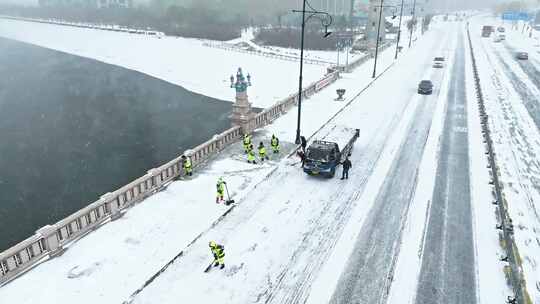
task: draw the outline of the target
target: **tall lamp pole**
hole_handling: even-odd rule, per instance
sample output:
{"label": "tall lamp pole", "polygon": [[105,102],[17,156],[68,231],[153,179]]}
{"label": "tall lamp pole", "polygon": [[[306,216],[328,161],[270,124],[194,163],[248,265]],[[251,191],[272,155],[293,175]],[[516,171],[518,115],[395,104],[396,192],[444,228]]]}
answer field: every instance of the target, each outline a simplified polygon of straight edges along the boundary
{"label": "tall lamp pole", "polygon": [[[314,10],[307,0],[303,0],[303,6],[301,11],[297,10],[293,10],[294,13],[302,13],[301,34],[301,50],[299,82],[298,101],[298,111],[297,126],[295,143],[300,144],[300,139],[301,135],[300,131],[301,119],[301,113],[302,93],[303,66],[304,44],[304,38],[305,24],[310,18],[315,16],[321,20],[322,24],[325,28],[325,32],[324,37],[328,37],[332,32],[328,32],[328,28],[332,23],[332,19],[331,15],[326,12]],[[306,6],[308,6],[310,10],[306,10]],[[321,19],[320,15],[325,16]],[[306,14],[308,15],[306,19]]]}
{"label": "tall lamp pole", "polygon": [[[381,0],[381,2],[379,6],[379,17],[377,31],[376,44],[375,51],[374,66],[372,78],[376,78],[376,72],[378,56],[379,45],[380,37],[380,31],[382,16],[383,8],[388,7],[396,8],[395,7],[397,6],[391,5],[383,5],[383,0]],[[396,19],[395,10],[392,14],[392,19]]]}
{"label": "tall lamp pole", "polygon": [[377,31],[376,43],[375,52],[375,56],[373,73],[372,78],[375,78],[376,76],[377,60],[378,56],[379,42],[380,30],[382,15],[383,5],[383,1],[385,0],[381,0],[379,8],[379,17]]}
{"label": "tall lamp pole", "polygon": [[396,49],[395,54],[395,58],[396,60],[398,56],[400,37],[401,39],[401,32],[402,20],[403,14],[404,0],[401,0],[400,16],[399,21],[398,33],[396,41]]}
{"label": "tall lamp pole", "polygon": [[411,22],[412,22],[411,27],[409,40],[409,44],[408,47],[410,48],[412,43],[412,39],[413,29],[415,26],[415,16],[416,0],[414,0],[413,5],[412,17]]}

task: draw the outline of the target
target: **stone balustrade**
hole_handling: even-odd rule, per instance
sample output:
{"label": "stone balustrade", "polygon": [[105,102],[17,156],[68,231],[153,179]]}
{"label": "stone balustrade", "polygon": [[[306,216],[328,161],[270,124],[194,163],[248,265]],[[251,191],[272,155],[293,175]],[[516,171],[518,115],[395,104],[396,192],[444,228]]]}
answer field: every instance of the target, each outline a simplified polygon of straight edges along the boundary
{"label": "stone balustrade", "polygon": [[[119,218],[122,214],[123,210],[127,208],[162,189],[169,182],[183,174],[181,157],[179,157],[157,168],[149,170],[146,175],[111,193],[105,194],[98,200],[55,224],[46,226],[38,230],[36,234],[5,251],[0,254],[0,284],[3,284],[43,260],[62,254],[68,244],[78,239],[106,222]],[[232,127],[232,128],[214,137],[210,140],[185,153],[191,156],[193,166],[199,165],[221,150],[241,137],[240,127]]]}

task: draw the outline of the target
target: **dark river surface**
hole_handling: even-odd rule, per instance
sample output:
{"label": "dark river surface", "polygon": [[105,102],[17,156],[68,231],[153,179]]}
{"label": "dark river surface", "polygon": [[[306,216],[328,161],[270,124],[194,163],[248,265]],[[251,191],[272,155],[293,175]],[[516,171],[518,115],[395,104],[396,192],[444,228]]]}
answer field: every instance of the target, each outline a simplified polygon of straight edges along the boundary
{"label": "dark river surface", "polygon": [[[0,252],[31,235],[40,227],[57,221],[93,202],[106,192],[112,191],[145,174],[148,170],[166,162],[228,128],[231,103],[196,94],[179,87],[141,73],[30,45],[0,38]],[[190,71],[177,71],[188,76]]]}

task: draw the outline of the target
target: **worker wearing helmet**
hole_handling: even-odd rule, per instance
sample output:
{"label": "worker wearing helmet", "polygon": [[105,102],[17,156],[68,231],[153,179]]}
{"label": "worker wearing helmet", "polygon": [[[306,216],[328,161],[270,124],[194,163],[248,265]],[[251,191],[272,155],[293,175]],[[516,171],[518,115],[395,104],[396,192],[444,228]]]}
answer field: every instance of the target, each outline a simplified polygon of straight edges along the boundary
{"label": "worker wearing helmet", "polygon": [[216,185],[217,190],[216,201],[217,204],[224,201],[224,196],[225,186],[226,182],[223,179],[223,177],[220,177],[217,182]]}
{"label": "worker wearing helmet", "polygon": [[185,175],[188,176],[192,176],[192,166],[191,159],[187,157],[184,155],[182,155],[182,163]]}
{"label": "worker wearing helmet", "polygon": [[274,135],[272,135],[271,141],[271,145],[272,149],[275,154],[280,152],[279,139]]}
{"label": "worker wearing helmet", "polygon": [[244,134],[243,140],[243,144],[245,152],[245,153],[249,153],[249,149],[251,144],[251,136],[248,134]]}
{"label": "worker wearing helmet", "polygon": [[263,142],[260,142],[258,149],[259,157],[262,162],[266,159],[267,160],[269,160],[268,156],[266,154],[266,148],[264,146]]}
{"label": "worker wearing helmet", "polygon": [[251,163],[256,164],[255,158],[255,154],[253,150],[253,146],[251,144],[250,147],[248,149],[248,153],[247,157],[248,163]]}
{"label": "worker wearing helmet", "polygon": [[214,267],[220,266],[220,269],[223,269],[225,267],[224,262],[224,257],[225,255],[224,250],[224,246],[218,244],[214,241],[209,241],[209,246],[214,257]]}

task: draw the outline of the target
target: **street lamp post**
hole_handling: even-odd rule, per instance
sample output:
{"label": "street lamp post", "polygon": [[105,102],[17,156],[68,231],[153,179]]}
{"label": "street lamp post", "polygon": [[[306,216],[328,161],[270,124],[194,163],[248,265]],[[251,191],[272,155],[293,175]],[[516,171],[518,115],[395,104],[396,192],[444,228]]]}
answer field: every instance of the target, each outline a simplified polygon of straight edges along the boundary
{"label": "street lamp post", "polygon": [[[380,31],[381,23],[383,8],[388,7],[396,8],[395,7],[397,6],[391,5],[383,5],[383,0],[381,0],[381,2],[379,6],[379,18],[378,22],[377,33],[375,51],[374,66],[372,78],[376,78],[376,70],[377,66],[378,54],[380,38]],[[392,19],[396,19],[395,10],[392,14]]]}
{"label": "street lamp post", "polygon": [[415,16],[416,0],[414,0],[413,5],[412,17],[411,22],[412,22],[411,27],[409,40],[409,44],[408,47],[410,48],[412,43],[412,39],[413,29],[415,26]]}
{"label": "street lamp post", "polygon": [[403,14],[404,0],[401,0],[400,16],[399,21],[398,33],[396,41],[396,49],[395,54],[395,58],[396,60],[398,56],[400,37],[401,39],[401,32],[402,20]]}
{"label": "street lamp post", "polygon": [[[298,101],[298,111],[297,126],[295,143],[300,145],[300,141],[301,133],[300,135],[301,113],[302,93],[303,66],[304,44],[304,37],[305,25],[308,20],[312,17],[316,16],[321,20],[322,24],[325,28],[325,32],[324,37],[328,37],[332,32],[328,32],[328,28],[332,23],[332,19],[331,15],[325,12],[314,10],[307,0],[303,0],[303,6],[301,11],[293,10],[294,13],[302,13],[301,34],[301,42],[300,49],[301,47],[300,66],[299,82]],[[324,15],[324,19],[319,18],[319,15]],[[311,10],[305,10],[307,5]],[[310,15],[306,18],[306,14]]]}
{"label": "street lamp post", "polygon": [[374,66],[372,78],[375,78],[376,76],[377,61],[378,55],[380,30],[382,15],[383,5],[383,1],[385,0],[381,0],[379,10],[379,17],[377,31],[376,44],[375,51]]}

